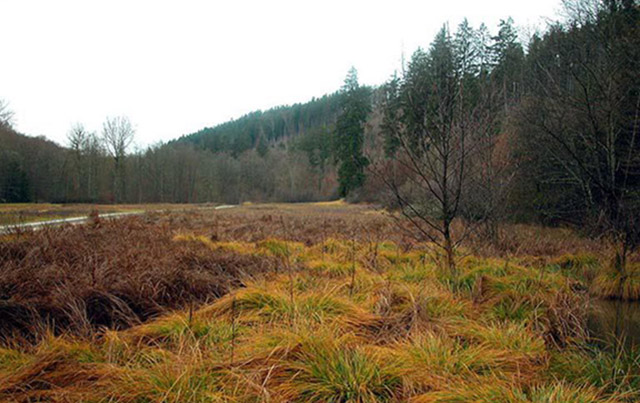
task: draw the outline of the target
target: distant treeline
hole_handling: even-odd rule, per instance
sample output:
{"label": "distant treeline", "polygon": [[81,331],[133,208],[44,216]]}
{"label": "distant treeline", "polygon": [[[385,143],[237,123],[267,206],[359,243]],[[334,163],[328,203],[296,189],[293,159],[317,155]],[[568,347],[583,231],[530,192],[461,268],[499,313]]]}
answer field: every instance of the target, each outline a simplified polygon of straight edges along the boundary
{"label": "distant treeline", "polygon": [[[598,2],[566,2],[567,18],[530,37],[524,46],[511,19],[501,21],[494,36],[485,25],[474,28],[465,21],[450,32],[445,25],[429,48],[417,50],[403,68],[403,73],[376,88],[363,87],[370,107],[363,127],[364,183],[348,191],[349,199],[385,201],[386,188],[380,177],[369,172],[372,167],[384,167],[387,175],[405,175],[393,161],[396,143],[389,124],[420,124],[406,117],[417,110],[441,110],[425,94],[435,91],[429,80],[448,80],[448,74],[456,75],[456,91],[464,91],[464,102],[458,107],[478,122],[480,112],[491,111],[490,162],[480,174],[489,186],[500,186],[498,195],[480,186],[475,194],[496,197],[504,214],[514,219],[553,222],[587,220],[588,205],[618,193],[640,195],[640,141],[637,137],[640,89],[640,21],[637,1],[609,0]],[[313,201],[338,197],[343,188],[338,167],[344,134],[335,125],[345,110],[345,90],[304,103],[251,113],[238,119],[136,152],[112,149],[105,139],[106,126],[96,134],[75,126],[70,132],[70,142],[64,148],[41,138],[29,138],[14,132],[9,120],[0,127],[0,200],[6,202],[39,201],[64,202],[182,202]],[[405,117],[390,122],[390,111]],[[450,124],[466,124],[464,120],[452,119]],[[408,107],[423,98],[425,103]],[[472,205],[478,200],[461,200]]]}

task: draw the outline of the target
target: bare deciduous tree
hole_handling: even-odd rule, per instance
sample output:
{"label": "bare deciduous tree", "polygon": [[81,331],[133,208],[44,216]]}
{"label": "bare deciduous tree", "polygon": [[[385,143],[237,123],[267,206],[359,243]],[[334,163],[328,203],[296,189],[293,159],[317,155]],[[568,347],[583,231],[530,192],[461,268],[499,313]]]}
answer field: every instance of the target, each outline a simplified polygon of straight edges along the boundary
{"label": "bare deciduous tree", "polygon": [[120,202],[125,193],[126,186],[125,169],[124,159],[128,149],[134,140],[135,130],[128,117],[121,116],[111,118],[107,118],[103,125],[102,139],[106,150],[113,159],[114,163],[113,189],[114,199],[116,203]]}
{"label": "bare deciduous tree", "polygon": [[79,123],[74,123],[70,129],[67,134],[67,139],[68,147],[72,150],[78,152],[85,148],[86,142],[89,136],[89,132],[85,128],[83,124]]}
{"label": "bare deciduous tree", "polygon": [[8,102],[2,99],[0,99],[0,126],[4,126],[8,127],[12,126],[14,113],[9,108]]}
{"label": "bare deciduous tree", "polygon": [[[444,253],[445,264],[454,282],[457,276],[455,250],[468,235],[488,215],[487,210],[493,206],[485,203],[472,217],[465,202],[471,199],[470,194],[478,187],[472,183],[492,174],[483,155],[490,154],[496,138],[496,131],[494,103],[488,95],[491,90],[489,86],[481,91],[477,86],[484,77],[470,71],[463,66],[471,64],[467,59],[464,64],[457,62],[456,51],[445,27],[436,38],[428,53],[419,51],[414,54],[407,70],[400,80],[394,79],[386,88],[383,129],[387,135],[387,148],[394,157],[394,172],[376,172],[391,192],[397,206],[409,224],[408,228],[421,240],[430,241]],[[461,217],[470,218],[470,223],[455,234],[453,227],[454,220]],[[485,169],[481,174],[476,169]]]}

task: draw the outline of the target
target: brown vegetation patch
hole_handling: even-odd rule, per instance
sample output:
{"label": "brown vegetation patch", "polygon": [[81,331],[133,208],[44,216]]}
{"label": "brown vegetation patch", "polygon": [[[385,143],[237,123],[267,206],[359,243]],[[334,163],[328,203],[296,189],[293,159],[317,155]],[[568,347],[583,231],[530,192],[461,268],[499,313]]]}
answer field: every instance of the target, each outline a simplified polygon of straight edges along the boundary
{"label": "brown vegetation patch", "polygon": [[125,328],[170,309],[206,302],[224,295],[230,287],[242,286],[242,279],[270,270],[276,261],[264,256],[242,255],[225,250],[212,251],[201,244],[172,241],[173,234],[163,220],[136,217],[102,222],[98,225],[54,227],[30,233],[23,233],[0,245],[0,336],[15,332],[31,336],[44,324],[57,330],[85,331],[103,326],[111,328]]}

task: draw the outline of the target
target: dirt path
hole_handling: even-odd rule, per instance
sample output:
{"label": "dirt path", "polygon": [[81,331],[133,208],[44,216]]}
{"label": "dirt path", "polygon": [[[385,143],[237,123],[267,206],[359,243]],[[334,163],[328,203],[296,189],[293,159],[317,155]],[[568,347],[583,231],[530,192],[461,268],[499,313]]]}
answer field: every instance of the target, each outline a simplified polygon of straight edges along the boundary
{"label": "dirt path", "polygon": [[[87,215],[67,218],[17,224],[4,225],[0,226],[0,234],[4,234],[13,230],[28,229],[37,230],[49,226],[61,225],[66,224],[71,224],[75,225],[85,223],[90,219]],[[99,214],[99,218],[103,219],[110,218],[119,218],[124,216],[137,215],[141,215],[154,210],[148,210],[146,211],[134,211]],[[211,208],[215,210],[234,208],[236,205],[222,205]],[[204,210],[209,208],[200,208]]]}

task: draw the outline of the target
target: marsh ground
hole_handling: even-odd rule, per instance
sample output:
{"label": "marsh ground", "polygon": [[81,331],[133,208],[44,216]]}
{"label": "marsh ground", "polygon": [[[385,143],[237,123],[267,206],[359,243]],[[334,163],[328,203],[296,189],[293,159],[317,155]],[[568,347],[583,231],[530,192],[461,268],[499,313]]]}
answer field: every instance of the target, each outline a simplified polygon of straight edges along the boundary
{"label": "marsh ground", "polygon": [[604,270],[606,246],[582,239],[567,230],[519,226],[505,228],[497,246],[471,239],[459,252],[459,272],[455,277],[439,266],[437,252],[427,244],[416,243],[396,222],[372,206],[337,203],[246,205],[232,209],[152,212],[142,216],[4,235],[0,244],[0,305],[2,344],[0,351],[0,399],[12,401],[307,401],[362,402],[377,401],[592,402],[638,401],[640,388],[639,354],[619,347],[605,347],[593,341],[586,325],[591,288]]}

